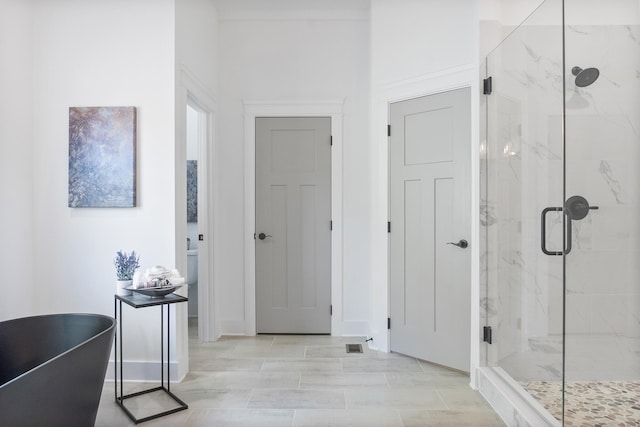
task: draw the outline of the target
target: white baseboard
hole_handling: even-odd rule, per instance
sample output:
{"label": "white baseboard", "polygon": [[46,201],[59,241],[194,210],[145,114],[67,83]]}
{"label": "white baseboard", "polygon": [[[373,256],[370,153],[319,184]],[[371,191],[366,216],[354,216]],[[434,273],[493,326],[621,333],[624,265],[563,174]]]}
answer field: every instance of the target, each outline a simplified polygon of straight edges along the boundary
{"label": "white baseboard", "polygon": [[[161,370],[159,361],[125,361],[123,367],[123,380],[135,382],[161,382]],[[172,361],[170,364],[170,375],[171,383],[178,383],[184,379],[184,375],[180,378],[179,371],[179,366],[178,362]],[[115,381],[114,372],[114,361],[110,359],[104,381],[111,382]],[[163,377],[166,382],[167,375],[166,370]],[[120,370],[120,364],[118,364],[118,370]]]}

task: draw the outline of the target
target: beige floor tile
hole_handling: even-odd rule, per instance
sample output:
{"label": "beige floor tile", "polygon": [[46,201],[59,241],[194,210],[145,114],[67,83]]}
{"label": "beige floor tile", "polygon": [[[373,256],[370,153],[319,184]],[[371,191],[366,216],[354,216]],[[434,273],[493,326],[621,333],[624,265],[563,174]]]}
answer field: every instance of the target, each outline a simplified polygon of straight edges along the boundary
{"label": "beige floor tile", "polygon": [[503,427],[505,425],[496,414],[489,411],[470,411],[454,410],[435,411],[425,410],[401,410],[400,415],[403,421],[404,427]]}
{"label": "beige floor tile", "polygon": [[383,388],[372,388],[350,389],[345,390],[347,409],[380,408],[444,410],[448,408],[436,390],[421,389],[419,393],[413,388],[401,389]]}
{"label": "beige floor tile", "polygon": [[357,359],[353,358],[346,358],[342,360],[342,365],[344,373],[367,372],[422,372],[419,364],[415,359],[404,357],[399,358],[391,358],[387,359],[375,358],[361,358]]}
{"label": "beige floor tile", "polygon": [[295,415],[294,427],[379,427],[403,427],[402,421],[397,410],[389,409],[356,409],[354,410],[296,410]]}
{"label": "beige floor tile", "polygon": [[[215,343],[203,343],[194,338],[190,339],[190,372],[181,383],[172,384],[171,390],[190,406],[187,410],[144,423],[145,427],[236,426],[248,427],[257,426],[340,426],[365,427],[426,426],[502,426],[495,414],[479,395],[468,387],[469,379],[467,375],[399,354],[378,352],[363,345],[364,354],[346,354],[345,343],[365,343],[362,337],[300,336],[280,336],[260,335],[256,337],[223,337]],[[114,387],[112,382],[106,382],[96,422],[97,427],[117,427],[134,425],[114,402]],[[147,411],[164,409],[172,403],[149,396],[135,404]],[[125,394],[159,385],[142,383],[125,383]],[[190,330],[191,338],[196,335]]]}
{"label": "beige floor tile", "polygon": [[[117,427],[134,425],[122,409],[116,404],[113,389],[113,383],[107,383],[104,388],[95,424],[96,427]],[[142,396],[139,398],[125,399],[125,405],[136,417],[140,418],[160,412],[172,408],[176,407],[176,403],[162,392],[154,392],[156,393]],[[145,422],[145,426],[161,427],[168,426],[174,427],[186,425],[191,410],[187,409],[158,419]],[[135,387],[141,389],[146,387]]]}
{"label": "beige floor tile", "polygon": [[221,337],[217,342],[200,342],[197,340],[190,340],[190,363],[197,362],[203,359],[207,360],[213,358],[234,358],[229,356],[235,352],[243,352],[248,355],[250,350],[267,349],[273,347],[274,337],[265,338],[261,336],[257,337]]}
{"label": "beige floor tile", "polygon": [[292,426],[294,414],[294,410],[254,409],[245,409],[243,410],[208,410],[194,411],[189,418],[187,425],[190,427],[288,427]]}
{"label": "beige floor tile", "polygon": [[200,371],[198,372],[190,372],[182,383],[176,386],[178,390],[187,389],[259,389],[263,388],[282,389],[286,389],[297,388],[300,383],[300,373],[296,372],[232,372],[222,371],[216,372]]}
{"label": "beige floor tile", "polygon": [[345,409],[345,399],[344,392],[340,391],[326,390],[254,390],[252,395],[248,404],[248,408],[281,409]]}
{"label": "beige floor tile", "polygon": [[109,395],[109,400],[101,399],[96,418],[95,427],[111,427],[133,425],[133,424],[119,406],[116,405],[114,398]]}
{"label": "beige floor tile", "polygon": [[230,408],[242,409],[246,407],[252,393],[252,389],[235,389],[231,390],[225,389],[202,389],[180,390],[176,389],[174,392],[179,398],[188,404],[190,409],[199,409]]}
{"label": "beige floor tile", "polygon": [[438,392],[445,403],[448,409],[459,410],[463,409],[466,410],[487,410],[491,407],[489,405],[480,394],[467,387],[465,388],[462,387],[458,388],[440,388]]}
{"label": "beige floor tile", "polygon": [[227,357],[232,358],[304,358],[306,348],[305,346],[283,345],[280,346],[276,345],[271,345],[273,346],[265,347],[253,348],[239,347],[232,351],[226,353]]}
{"label": "beige floor tile", "polygon": [[419,387],[436,389],[437,388],[449,388],[468,387],[469,381],[469,376],[456,373],[422,373],[390,372],[385,374],[390,387]]}
{"label": "beige floor tile", "polygon": [[247,358],[243,359],[229,358],[210,358],[212,359],[202,360],[195,364],[190,361],[190,369],[196,371],[226,371],[259,372],[263,365],[263,359],[257,359]]}
{"label": "beige floor tile", "polygon": [[302,359],[280,360],[274,359],[265,361],[262,367],[262,372],[272,372],[276,371],[281,372],[342,372],[342,367],[340,359],[336,358],[331,359]]}
{"label": "beige floor tile", "polygon": [[320,374],[312,373],[302,373],[300,381],[300,389],[343,389],[349,387],[378,387],[387,385],[386,376],[382,373],[324,373]]}

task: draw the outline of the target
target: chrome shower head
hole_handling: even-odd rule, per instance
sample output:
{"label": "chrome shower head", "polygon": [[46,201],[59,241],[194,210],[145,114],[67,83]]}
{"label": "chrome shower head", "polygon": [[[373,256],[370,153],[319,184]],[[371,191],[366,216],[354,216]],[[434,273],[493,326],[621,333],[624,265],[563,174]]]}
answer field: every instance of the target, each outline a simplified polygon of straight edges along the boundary
{"label": "chrome shower head", "polygon": [[577,87],[586,87],[594,83],[598,79],[599,75],[599,70],[596,68],[591,68],[583,69],[577,66],[574,66],[571,71],[574,76],[576,76],[575,83]]}

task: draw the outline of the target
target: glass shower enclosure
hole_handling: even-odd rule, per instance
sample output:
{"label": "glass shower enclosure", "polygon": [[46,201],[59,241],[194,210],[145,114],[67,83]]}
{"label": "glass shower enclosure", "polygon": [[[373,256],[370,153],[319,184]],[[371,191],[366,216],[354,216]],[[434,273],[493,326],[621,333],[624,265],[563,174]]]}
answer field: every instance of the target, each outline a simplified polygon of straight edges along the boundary
{"label": "glass shower enclosure", "polygon": [[486,371],[503,379],[502,385],[521,397],[520,401],[550,425],[640,425],[640,3],[636,0],[546,0],[486,58],[483,133],[481,144],[482,309],[484,318],[481,349]]}

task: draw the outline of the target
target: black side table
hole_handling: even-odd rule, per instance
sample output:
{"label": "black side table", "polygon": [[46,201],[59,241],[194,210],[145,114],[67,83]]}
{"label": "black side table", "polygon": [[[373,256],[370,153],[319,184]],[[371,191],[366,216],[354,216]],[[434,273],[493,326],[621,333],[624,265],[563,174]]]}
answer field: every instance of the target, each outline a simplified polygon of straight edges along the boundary
{"label": "black side table", "polygon": [[[153,298],[135,293],[130,296],[114,295],[114,316],[119,325],[119,331],[116,331],[114,352],[115,356],[115,401],[135,424],[154,419],[187,409],[188,405],[170,391],[170,309],[169,305],[188,301],[188,298],[173,293],[160,298]],[[161,381],[160,386],[127,395],[123,394],[123,333],[122,302],[136,309],[156,306],[160,306],[161,320]],[[130,411],[125,405],[125,400],[130,398],[162,390],[175,401],[179,406],[175,408],[138,419]],[[164,306],[166,306],[166,352],[167,356],[166,367],[166,387],[164,372],[165,368],[164,353]],[[118,341],[120,341],[120,347],[118,353]],[[117,386],[120,381],[120,387]]]}

